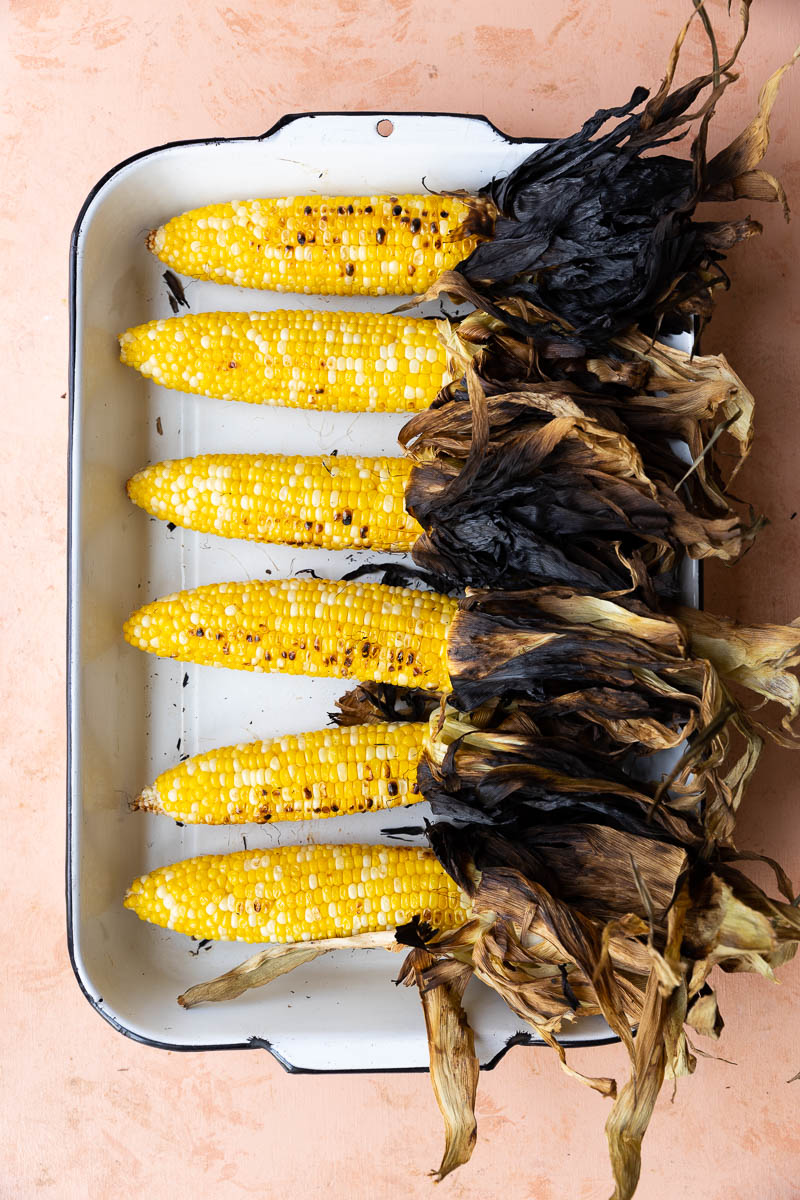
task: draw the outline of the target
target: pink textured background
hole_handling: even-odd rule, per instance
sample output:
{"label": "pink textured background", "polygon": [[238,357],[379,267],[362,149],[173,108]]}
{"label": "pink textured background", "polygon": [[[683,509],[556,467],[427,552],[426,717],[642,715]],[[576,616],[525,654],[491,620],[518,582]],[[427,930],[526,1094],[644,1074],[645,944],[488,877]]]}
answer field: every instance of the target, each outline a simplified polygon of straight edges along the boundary
{"label": "pink textured background", "polygon": [[[63,901],[64,783],[64,650],[67,405],[67,251],[70,229],[87,191],[111,165],[142,148],[180,138],[258,134],[286,112],[307,109],[417,109],[482,112],[511,134],[563,135],[596,106],[623,101],[637,82],[656,82],[690,0],[536,0],[424,4],[419,0],[261,0],[227,4],[184,0],[12,0],[3,6],[2,127],[7,154],[2,180],[3,435],[0,439],[3,585],[0,792],[3,797],[3,1059],[0,1089],[0,1196],[86,1200],[250,1196],[371,1200],[432,1195],[425,1170],[439,1162],[439,1116],[425,1076],[288,1077],[266,1053],[182,1054],[161,1052],[126,1041],[98,1018],[81,997],[67,961]],[[696,1076],[661,1098],[646,1145],[640,1200],[789,1200],[800,1195],[800,1140],[796,1118],[800,1085],[785,1082],[799,1069],[800,968],[791,964],[778,987],[746,977],[724,979],[720,988],[728,1023],[720,1051],[738,1066],[702,1059]],[[708,603],[743,617],[790,619],[800,611],[798,453],[800,220],[787,228],[777,212],[765,212],[765,236],[738,251],[731,265],[734,291],[722,301],[705,346],[725,349],[760,401],[758,444],[739,487],[772,517],[757,547],[734,572],[709,571]],[[471,1164],[441,1185],[437,1194],[457,1200],[600,1200],[610,1192],[602,1129],[607,1103],[563,1076],[548,1052],[517,1050],[480,1082],[478,1147]],[[795,815],[798,759],[768,751],[742,821],[740,843],[778,856],[800,878],[800,836]],[[715,136],[734,133],[753,109],[758,86],[800,40],[797,0],[757,0],[740,83],[721,111]],[[768,160],[800,210],[800,75],[784,80]],[[623,1072],[623,1053],[612,1048],[574,1053],[576,1067]],[[699,37],[691,38],[684,67],[695,74],[705,62]],[[724,0],[710,2],[724,28]]]}

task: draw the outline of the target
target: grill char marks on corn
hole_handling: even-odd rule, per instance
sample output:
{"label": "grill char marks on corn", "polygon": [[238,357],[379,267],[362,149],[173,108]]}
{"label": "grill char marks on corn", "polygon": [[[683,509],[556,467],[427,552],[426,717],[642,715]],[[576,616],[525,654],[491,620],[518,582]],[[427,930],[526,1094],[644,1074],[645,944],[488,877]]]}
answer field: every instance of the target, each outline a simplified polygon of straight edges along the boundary
{"label": "grill char marks on corn", "polygon": [[181,274],[220,283],[283,292],[329,295],[398,295],[423,293],[443,270],[454,268],[478,246],[479,237],[454,237],[470,210],[460,200],[431,194],[365,197],[306,196],[252,200],[211,205],[179,215],[148,235],[147,246],[160,260]]}
{"label": "grill char marks on corn", "polygon": [[436,322],[384,314],[327,312],[312,310],[277,310],[269,312],[211,312],[157,320],[126,330],[120,337],[120,360],[167,388],[224,399],[314,410],[365,411],[423,411],[450,377],[446,372],[446,354],[438,338]]}
{"label": "grill char marks on corn", "polygon": [[412,804],[421,799],[416,783],[417,765],[427,741],[428,725],[419,721],[347,726],[225,747],[192,757],[161,774],[138,798],[134,807],[166,815],[188,824],[232,824],[324,818]]}
{"label": "grill char marks on corn", "polygon": [[124,903],[143,920],[202,939],[289,943],[391,929],[418,914],[443,929],[455,928],[466,919],[466,899],[430,851],[421,847],[350,845],[291,846],[196,857],[152,872],[133,881]]}
{"label": "grill char marks on corn", "polygon": [[218,454],[158,463],[139,472],[127,483],[129,498],[156,517],[190,529],[231,538],[333,549],[375,548],[385,551],[408,551],[422,531],[418,522],[405,511],[405,490],[412,464],[403,458],[344,456],[295,456],[236,454]]}
{"label": "grill char marks on corn", "polygon": [[435,593],[371,583],[295,578],[280,580],[212,584],[164,597],[136,611],[124,625],[125,638],[133,645],[160,656],[206,664],[258,671],[281,671],[285,674],[348,678],[417,687],[433,691],[450,690],[447,663],[447,633],[457,610],[457,601]]}

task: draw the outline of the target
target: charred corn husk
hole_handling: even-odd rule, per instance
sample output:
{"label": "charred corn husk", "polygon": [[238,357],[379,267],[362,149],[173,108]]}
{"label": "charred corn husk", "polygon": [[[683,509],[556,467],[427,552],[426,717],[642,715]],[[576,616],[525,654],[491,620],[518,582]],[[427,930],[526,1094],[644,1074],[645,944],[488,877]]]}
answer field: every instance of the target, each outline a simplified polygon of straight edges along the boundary
{"label": "charred corn husk", "polygon": [[447,665],[447,632],[457,609],[457,602],[440,594],[378,584],[301,578],[214,584],[167,596],[141,608],[125,623],[124,635],[131,644],[162,657],[249,670],[378,681],[439,691],[449,688]]}
{"label": "charred corn husk", "polygon": [[444,383],[449,381],[445,352],[439,340],[436,321],[371,313],[348,313],[301,310],[242,313],[201,313],[154,321],[127,330],[119,339],[121,361],[168,388],[230,400],[321,410],[364,411],[420,411],[428,407]]}
{"label": "charred corn husk", "polygon": [[346,726],[221,748],[192,757],[161,774],[136,800],[133,807],[167,815],[188,824],[218,824],[315,819],[383,809],[414,803],[420,798],[416,780],[417,766],[428,739],[428,725],[419,721]]}
{"label": "charred corn husk", "polygon": [[131,500],[158,518],[191,529],[232,538],[339,549],[374,547],[386,551],[408,551],[422,531],[419,523],[405,511],[405,490],[412,467],[408,460],[392,458],[218,454],[158,463],[137,473],[126,485]]}
{"label": "charred corn husk", "polygon": [[429,850],[415,847],[349,844],[296,846],[200,856],[156,870],[133,881],[124,903],[143,920],[199,938],[253,942],[296,942],[390,929],[417,914],[441,928],[452,928],[465,921],[466,899]]}
{"label": "charred corn husk", "polygon": [[302,196],[215,204],[179,215],[148,235],[147,246],[157,257],[181,274],[220,283],[286,292],[346,295],[414,294],[424,292],[442,270],[453,268],[478,245],[479,237],[453,237],[470,210],[462,201],[433,194],[392,196]]}

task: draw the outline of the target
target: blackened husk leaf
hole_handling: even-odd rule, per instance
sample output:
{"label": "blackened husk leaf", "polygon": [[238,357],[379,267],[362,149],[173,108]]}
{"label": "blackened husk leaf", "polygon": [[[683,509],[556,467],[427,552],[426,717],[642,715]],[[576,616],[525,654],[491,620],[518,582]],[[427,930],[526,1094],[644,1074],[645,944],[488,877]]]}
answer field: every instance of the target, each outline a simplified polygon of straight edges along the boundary
{"label": "blackened husk leaf", "polygon": [[[562,341],[586,348],[603,346],[617,333],[635,324],[671,322],[685,327],[691,314],[707,315],[709,292],[726,281],[719,265],[727,249],[761,229],[753,220],[695,222],[695,206],[702,200],[756,199],[786,202],[779,181],[757,168],[768,146],[768,118],[785,66],[775,73],[761,91],[758,118],[726,148],[707,163],[704,151],[709,121],[723,92],[736,77],[732,71],[743,36],[726,63],[680,87],[670,87],[682,36],[671,56],[665,84],[647,105],[648,90],[639,86],[625,105],[599,111],[573,135],[545,144],[505,178],[494,180],[476,197],[462,231],[491,235],[458,268],[481,293],[483,306],[490,312],[498,296],[519,296],[554,315],[556,326],[530,325],[518,319],[518,331],[543,343]],[[697,135],[686,156],[651,152],[683,136],[696,121]],[[749,0],[742,1],[746,29]]]}
{"label": "blackened husk leaf", "polygon": [[[682,631],[672,619],[567,588],[547,587],[513,592],[474,592],[462,601],[448,634],[448,660],[455,707],[466,713],[495,696],[520,697],[535,702],[552,702],[555,698],[587,689],[646,695],[658,749],[677,744],[698,708],[702,669],[688,663]],[[653,745],[653,737],[642,737],[643,745]]]}
{"label": "blackened husk leaf", "polygon": [[[487,397],[506,395],[510,399],[490,406],[490,447],[495,448],[527,421],[525,406],[544,407],[566,396],[585,415],[628,437],[640,453],[647,475],[676,487],[686,473],[686,463],[676,446],[684,442],[697,465],[690,476],[692,507],[707,505],[724,513],[730,503],[725,492],[749,452],[753,435],[753,396],[722,355],[706,356],[688,353],[652,339],[635,329],[614,339],[604,354],[551,360],[538,353],[530,340],[516,338],[502,323],[474,312],[449,331],[448,339],[464,347],[458,374],[471,367]],[[429,411],[413,416],[401,432],[401,439],[418,458],[425,452],[429,435],[473,439],[465,386],[455,383],[444,388]],[[519,301],[506,303],[507,313],[524,313],[534,319],[537,311]],[[722,431],[725,435],[721,446],[715,443]]]}
{"label": "blackened husk leaf", "polygon": [[[468,374],[470,397],[469,421],[464,424],[465,407],[458,397],[413,421],[406,430],[421,461],[413,468],[406,491],[406,506],[425,531],[412,548],[415,561],[424,569],[464,586],[524,587],[553,583],[611,593],[640,588],[648,600],[654,596],[654,582],[665,593],[676,590],[673,577],[657,578],[675,567],[684,552],[695,558],[714,556],[729,560],[740,556],[754,531],[730,511],[709,511],[710,505],[687,506],[667,481],[649,478],[637,449],[624,433],[586,415],[570,395],[539,392],[486,396],[471,368]],[[463,432],[461,446],[456,441],[460,425]]]}
{"label": "blackened husk leaf", "polygon": [[[515,733],[504,728],[519,715],[515,713],[510,722],[501,723],[499,728],[479,730],[449,716],[432,733],[432,742],[418,770],[418,785],[437,818],[483,821],[495,826],[538,824],[544,838],[555,838],[554,845],[560,845],[561,830],[566,822],[597,822],[632,838],[658,839],[678,845],[702,845],[703,831],[693,812],[697,796],[686,799],[683,795],[656,806],[657,784],[649,782],[635,782],[608,756],[568,738],[543,736],[537,732]],[[567,852],[578,860],[584,852],[575,847]]]}
{"label": "blackened husk leaf", "polygon": [[[430,573],[464,586],[522,587],[553,582],[610,593],[638,588],[652,605],[656,591],[668,596],[676,591],[672,570],[684,555],[735,561],[745,551],[761,523],[736,511],[725,493],[727,482],[715,448],[724,429],[739,447],[739,462],[749,449],[752,426],[752,398],[722,360],[704,360],[694,373],[685,355],[648,348],[638,334],[628,340],[649,360],[646,389],[625,395],[582,393],[573,383],[523,380],[501,384],[476,373],[489,368],[477,362],[467,367],[466,382],[448,387],[431,409],[410,419],[400,438],[416,461],[406,491],[406,507],[425,530],[412,549],[416,563]],[[684,442],[693,460],[690,467],[674,448]],[[672,389],[669,397],[653,395],[664,386]]]}
{"label": "blackened husk leaf", "polygon": [[[514,869],[527,880],[536,880],[553,896],[586,916],[604,923],[623,918],[630,913],[645,917],[639,886],[644,880],[651,902],[655,928],[664,933],[667,913],[679,879],[688,866],[688,848],[677,845],[674,840],[652,831],[649,836],[631,834],[598,822],[539,824],[536,815],[492,829],[479,825],[457,826],[441,821],[429,827],[428,838],[440,862],[465,891],[474,891],[473,873],[477,869],[484,884],[489,878],[487,871],[502,868]],[[505,915],[518,917],[521,910],[506,903]],[[694,840],[696,850],[700,840]]]}
{"label": "blackened husk leaf", "polygon": [[[579,735],[581,728],[592,729],[597,747],[635,748],[639,754],[688,744],[669,784],[702,803],[702,819],[707,835],[718,842],[731,840],[734,815],[758,757],[762,740],[731,696],[709,656],[691,654],[689,630],[678,619],[654,613],[628,596],[618,601],[554,586],[517,592],[477,592],[462,600],[447,637],[453,706],[466,714],[496,697],[519,704],[533,726],[543,732]],[[536,715],[540,709],[548,724],[540,726]]]}
{"label": "blackened husk leaf", "polygon": [[370,681],[355,686],[336,700],[337,710],[328,714],[332,722],[340,726],[389,722],[410,721],[417,722],[427,720],[440,704],[438,695],[429,691]]}

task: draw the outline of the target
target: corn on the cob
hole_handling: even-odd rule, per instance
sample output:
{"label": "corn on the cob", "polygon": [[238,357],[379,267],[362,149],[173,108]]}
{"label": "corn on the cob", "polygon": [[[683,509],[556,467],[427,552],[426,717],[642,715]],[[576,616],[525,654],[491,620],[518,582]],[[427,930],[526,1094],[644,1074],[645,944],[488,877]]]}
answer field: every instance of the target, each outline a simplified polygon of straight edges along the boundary
{"label": "corn on the cob", "polygon": [[281,310],[259,313],[201,313],[150,322],[128,330],[119,338],[121,361],[168,388],[225,399],[321,410],[364,411],[421,411],[428,407],[444,383],[449,381],[445,352],[438,338],[436,322],[382,314]]}
{"label": "corn on the cob", "polygon": [[474,250],[479,238],[454,236],[469,210],[461,200],[432,194],[392,196],[304,196],[215,204],[179,215],[148,235],[147,246],[159,259],[183,275],[244,287],[317,294],[411,294],[424,292],[442,271],[453,268]]}
{"label": "corn on the cob", "polygon": [[220,824],[314,819],[414,804],[420,797],[416,779],[417,766],[428,739],[428,724],[413,721],[339,727],[216,749],[190,758],[163,773],[134,801],[134,808],[164,814],[187,824]]}
{"label": "corn on the cob", "polygon": [[199,938],[256,942],[298,942],[391,928],[417,915],[446,930],[464,922],[468,902],[429,850],[415,847],[352,845],[291,846],[196,857],[152,872],[133,881],[124,903],[143,920]]}
{"label": "corn on the cob", "polygon": [[124,636],[133,645],[163,657],[242,669],[386,682],[438,691],[449,689],[446,634],[457,609],[457,601],[435,593],[371,583],[292,578],[279,580],[213,584],[167,596],[141,608],[125,622]]}
{"label": "corn on the cob", "polygon": [[158,518],[200,532],[258,541],[339,549],[374,547],[386,551],[408,551],[422,531],[415,519],[405,512],[405,490],[412,464],[403,458],[382,458],[220,454],[157,463],[137,473],[127,484],[128,495],[134,502]]}

